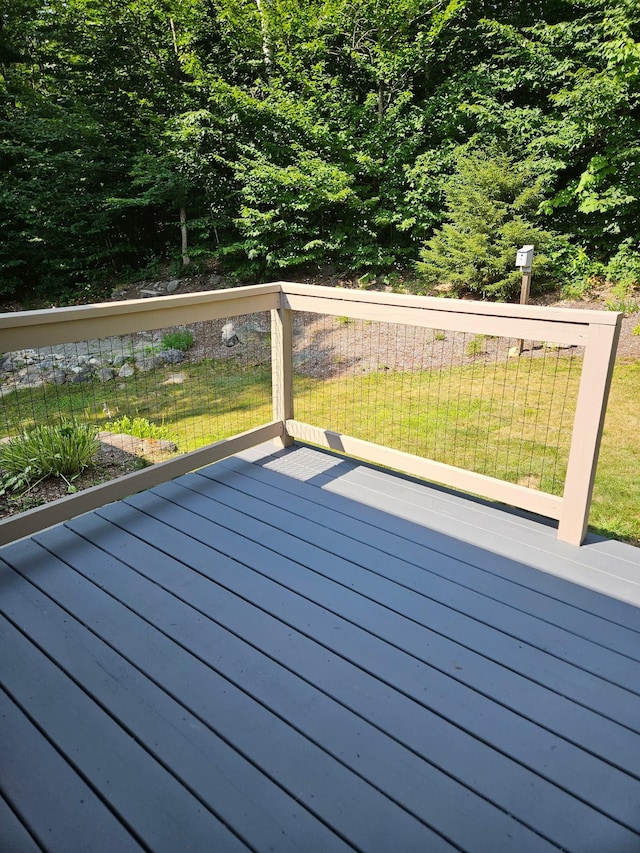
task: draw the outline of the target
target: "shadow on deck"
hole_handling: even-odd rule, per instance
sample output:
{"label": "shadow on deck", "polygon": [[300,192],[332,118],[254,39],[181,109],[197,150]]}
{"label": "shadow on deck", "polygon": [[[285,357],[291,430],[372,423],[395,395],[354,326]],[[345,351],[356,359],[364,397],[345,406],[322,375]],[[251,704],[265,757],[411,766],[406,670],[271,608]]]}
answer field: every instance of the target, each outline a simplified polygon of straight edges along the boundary
{"label": "shadow on deck", "polygon": [[640,847],[640,550],[595,538],[580,549],[556,541],[554,530],[533,519],[303,446],[272,454],[264,446],[5,547],[0,553],[0,850],[5,851],[333,851],[536,851],[560,849],[586,853],[637,853]]}

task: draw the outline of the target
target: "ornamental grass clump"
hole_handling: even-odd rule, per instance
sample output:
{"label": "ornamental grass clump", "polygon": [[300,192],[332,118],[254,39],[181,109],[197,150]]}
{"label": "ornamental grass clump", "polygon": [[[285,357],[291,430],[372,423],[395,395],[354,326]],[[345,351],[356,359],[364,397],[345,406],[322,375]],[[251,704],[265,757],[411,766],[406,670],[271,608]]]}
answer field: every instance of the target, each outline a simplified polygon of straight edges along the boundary
{"label": "ornamental grass clump", "polygon": [[162,345],[164,349],[173,349],[185,352],[190,349],[194,342],[194,335],[189,331],[187,330],[177,331],[167,333],[163,336]]}
{"label": "ornamental grass clump", "polygon": [[24,430],[21,434],[0,446],[0,467],[4,473],[2,480],[2,494],[8,489],[16,490],[26,485],[32,486],[34,481],[39,482],[51,476],[59,477],[65,480],[68,485],[86,468],[93,464],[99,447],[95,427],[87,424],[79,424],[73,421],[64,421],[57,424],[47,424]]}

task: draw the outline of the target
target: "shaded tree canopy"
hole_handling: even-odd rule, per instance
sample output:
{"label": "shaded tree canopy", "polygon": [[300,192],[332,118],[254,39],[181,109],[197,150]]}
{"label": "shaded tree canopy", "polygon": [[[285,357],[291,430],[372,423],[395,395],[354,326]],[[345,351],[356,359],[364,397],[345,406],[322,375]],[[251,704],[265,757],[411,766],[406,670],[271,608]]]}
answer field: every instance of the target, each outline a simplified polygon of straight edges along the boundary
{"label": "shaded tree canopy", "polygon": [[[460,249],[451,205],[466,205],[472,218],[496,213],[486,178],[501,162],[525,179],[526,211],[514,195],[499,240],[527,233],[549,235],[550,258],[580,259],[626,271],[640,267],[640,7],[635,0],[496,0],[192,0],[0,0],[0,296],[33,292],[50,299],[78,300],[159,260],[197,263],[212,257],[241,274],[264,278],[301,265],[333,264],[344,270],[382,270],[419,263],[432,279],[455,275],[434,267],[429,251],[454,256]],[[456,187],[484,162],[473,202],[455,197]],[[493,295],[509,296],[509,288],[499,285]],[[490,239],[478,227],[473,240]],[[506,252],[491,242],[493,257]]]}

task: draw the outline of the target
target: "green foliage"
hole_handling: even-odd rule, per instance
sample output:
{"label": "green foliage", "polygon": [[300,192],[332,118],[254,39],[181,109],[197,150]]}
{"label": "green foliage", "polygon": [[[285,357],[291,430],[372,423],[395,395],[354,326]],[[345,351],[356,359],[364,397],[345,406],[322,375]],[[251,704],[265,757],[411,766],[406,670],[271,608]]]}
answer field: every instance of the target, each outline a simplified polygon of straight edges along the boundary
{"label": "green foliage", "polygon": [[[143,0],[103,4],[81,0],[12,0],[3,11],[0,44],[0,297],[34,295],[59,304],[101,298],[110,282],[183,262],[182,237],[191,263],[182,270],[195,273],[214,255],[235,273],[256,276],[294,267],[334,263],[338,268],[381,273],[414,263],[426,241],[439,256],[463,245],[450,228],[462,231],[467,248],[485,259],[463,271],[472,291],[504,299],[518,287],[509,257],[522,241],[538,245],[534,286],[542,285],[546,274],[575,289],[594,275],[567,269],[565,248],[540,243],[542,232],[561,231],[615,282],[637,278],[637,223],[640,218],[640,159],[638,155],[640,87],[640,8],[635,0],[612,0],[475,3],[452,0],[440,4],[421,0],[262,0]],[[516,172],[527,162],[528,202],[472,239],[447,206],[465,155],[481,146],[503,151]],[[493,212],[485,189],[478,216]],[[459,257],[449,265],[461,273]]]}
{"label": "green foliage", "polygon": [[539,288],[549,278],[551,261],[546,253],[563,245],[561,239],[536,225],[535,218],[542,196],[540,183],[528,162],[514,163],[507,156],[498,154],[472,153],[458,157],[456,170],[444,187],[445,205],[447,221],[424,246],[420,253],[421,261],[415,266],[428,290],[440,288],[455,296],[468,292],[503,300],[511,298],[520,291],[521,273],[514,268],[515,252],[522,244],[533,244],[537,247],[534,259],[534,284]]}
{"label": "green foliage", "polygon": [[194,336],[189,330],[179,330],[178,331],[170,332],[163,335],[162,344],[163,349],[175,349],[185,352],[194,344]]}
{"label": "green foliage", "polygon": [[39,480],[52,476],[72,479],[93,463],[98,450],[95,427],[85,424],[79,424],[74,421],[63,421],[54,425],[44,424],[28,429],[0,446],[0,467],[4,473],[2,481],[2,493],[8,490],[18,490],[35,480]]}
{"label": "green foliage", "polygon": [[244,240],[231,247],[232,251],[240,249],[257,268],[283,268],[316,262],[320,263],[336,257],[349,241],[349,224],[354,222],[354,210],[359,204],[352,188],[353,177],[339,167],[307,151],[293,149],[293,162],[282,165],[272,162],[261,152],[253,151],[251,157],[245,156],[238,165],[236,176],[242,186],[241,192],[243,202],[236,223]]}
{"label": "green foliage", "polygon": [[582,247],[569,246],[557,256],[557,264],[560,269],[561,292],[564,298],[579,300],[588,297],[590,293],[601,281],[604,275],[604,265],[600,262],[593,260]]}
{"label": "green foliage", "polygon": [[468,343],[466,347],[466,352],[467,356],[472,357],[479,355],[485,351],[485,335],[475,335]]}
{"label": "green foliage", "polygon": [[623,297],[629,295],[636,289],[640,289],[640,240],[629,238],[621,243],[617,251],[609,261],[604,270],[607,280],[616,286],[616,295]]}
{"label": "green foliage", "polygon": [[114,433],[130,435],[142,439],[168,439],[170,438],[168,429],[164,426],[157,425],[146,418],[138,416],[132,418],[125,415],[115,420],[107,422],[106,429]]}

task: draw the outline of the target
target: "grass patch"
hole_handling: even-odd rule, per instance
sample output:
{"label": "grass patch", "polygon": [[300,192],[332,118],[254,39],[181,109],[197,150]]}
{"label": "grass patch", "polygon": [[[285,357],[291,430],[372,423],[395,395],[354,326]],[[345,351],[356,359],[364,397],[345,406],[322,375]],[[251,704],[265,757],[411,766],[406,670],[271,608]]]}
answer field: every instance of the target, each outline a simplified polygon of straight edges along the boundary
{"label": "grass patch", "polygon": [[56,418],[66,418],[93,425],[101,430],[110,429],[110,424],[127,422],[131,427],[159,424],[184,453],[271,420],[271,376],[261,367],[241,367],[227,361],[204,360],[197,363],[179,366],[183,379],[180,384],[166,384],[174,372],[174,367],[166,366],[103,384],[97,382],[46,386],[5,395],[0,402],[0,435],[14,435]]}
{"label": "grass patch", "polygon": [[569,442],[579,378],[579,366],[568,359],[554,357],[552,361],[542,359],[513,361],[490,367],[480,363],[459,368],[410,374],[387,370],[367,375],[328,380],[320,387],[316,381],[305,379],[296,382],[296,418],[362,439],[515,483],[533,486],[550,493],[561,494],[568,456]]}
{"label": "grass patch", "polygon": [[590,515],[590,528],[607,536],[627,540],[640,546],[640,453],[638,447],[638,437],[640,433],[640,411],[638,405],[638,390],[640,386],[640,363],[616,364],[605,423]]}
{"label": "grass patch", "polygon": [[[544,374],[543,360],[530,361],[524,390],[523,364],[513,361],[496,369],[491,392],[483,381],[481,364],[439,372],[408,375],[387,371],[363,377],[334,379],[322,384],[331,386],[322,392],[315,380],[297,379],[296,418],[354,436],[556,494],[562,493],[579,379],[579,367],[559,357],[559,372],[552,377]],[[637,449],[640,421],[637,399],[640,382],[640,363],[616,365],[606,419],[590,516],[590,529],[640,546],[640,454]],[[546,418],[554,386],[564,389],[556,401],[549,423]],[[455,397],[444,400],[439,380],[446,379]],[[515,443],[512,424],[525,424]]]}

